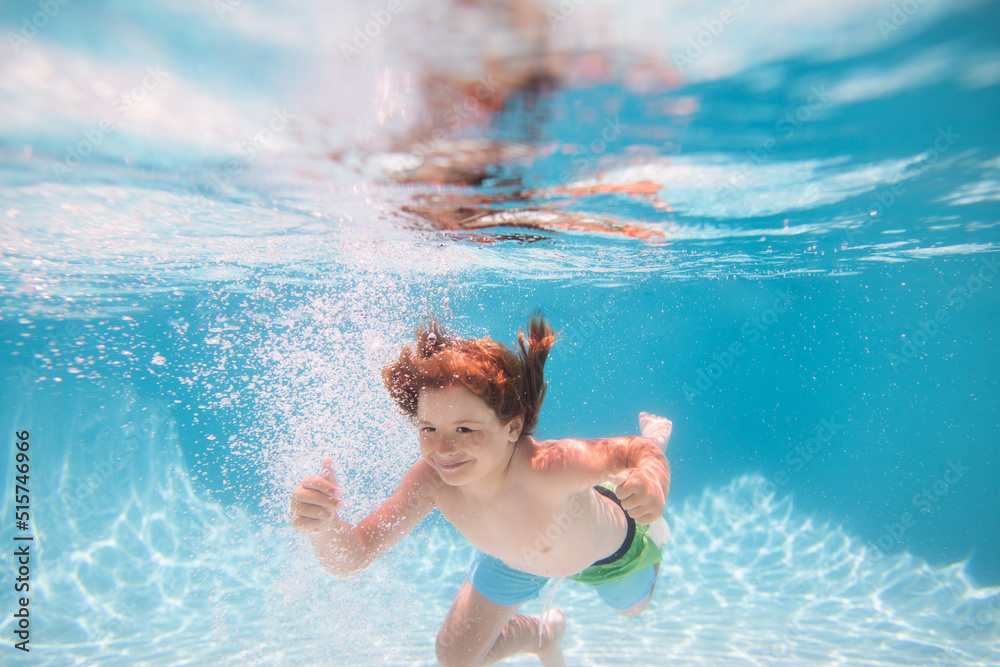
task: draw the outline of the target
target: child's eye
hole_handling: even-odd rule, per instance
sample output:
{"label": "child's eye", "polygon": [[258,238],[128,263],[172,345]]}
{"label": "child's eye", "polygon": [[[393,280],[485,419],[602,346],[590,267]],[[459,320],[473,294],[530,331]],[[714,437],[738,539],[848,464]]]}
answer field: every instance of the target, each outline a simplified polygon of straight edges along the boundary
{"label": "child's eye", "polygon": [[431,433],[435,431],[436,430],[432,427],[426,426],[420,428],[420,432],[425,433]]}
{"label": "child's eye", "polygon": [[469,433],[473,432],[471,428],[465,427],[458,427],[457,430],[460,433]]}

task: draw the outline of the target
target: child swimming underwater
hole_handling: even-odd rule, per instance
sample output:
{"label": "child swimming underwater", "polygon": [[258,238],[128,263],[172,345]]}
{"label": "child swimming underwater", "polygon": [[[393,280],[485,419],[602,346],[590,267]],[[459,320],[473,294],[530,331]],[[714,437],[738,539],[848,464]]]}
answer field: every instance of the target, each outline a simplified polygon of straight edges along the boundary
{"label": "child swimming underwater", "polygon": [[516,614],[520,605],[536,596],[550,577],[568,577],[590,585],[619,613],[634,617],[650,602],[661,555],[648,529],[661,518],[670,484],[670,468],[662,451],[670,435],[670,421],[641,413],[644,436],[536,441],[532,437],[545,391],[542,369],[556,335],[541,316],[529,321],[527,341],[519,330],[517,354],[490,339],[460,340],[432,322],[417,332],[416,347],[405,346],[397,360],[382,369],[383,382],[399,408],[410,417],[418,431],[421,457],[405,474],[392,496],[355,526],[338,518],[337,510],[343,503],[331,458],[323,459],[323,475],[307,477],[293,493],[291,515],[294,526],[307,535],[322,567],[342,577],[366,567],[394,545],[436,507],[479,551],[440,629],[436,642],[437,658],[442,665],[488,665],[518,653],[537,653],[543,665],[564,665],[560,645],[566,621],[557,609],[540,619]]}

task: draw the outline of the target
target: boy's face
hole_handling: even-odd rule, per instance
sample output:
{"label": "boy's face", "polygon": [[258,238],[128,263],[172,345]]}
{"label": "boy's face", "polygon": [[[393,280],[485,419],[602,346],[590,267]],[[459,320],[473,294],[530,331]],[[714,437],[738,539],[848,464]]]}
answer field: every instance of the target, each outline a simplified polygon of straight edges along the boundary
{"label": "boy's face", "polygon": [[520,419],[516,418],[507,424],[501,424],[493,410],[481,399],[460,383],[442,389],[424,388],[418,395],[418,406],[414,421],[418,430],[421,454],[438,473],[444,482],[452,486],[460,486],[475,481],[486,481],[500,478],[510,459],[516,442],[520,435]]}

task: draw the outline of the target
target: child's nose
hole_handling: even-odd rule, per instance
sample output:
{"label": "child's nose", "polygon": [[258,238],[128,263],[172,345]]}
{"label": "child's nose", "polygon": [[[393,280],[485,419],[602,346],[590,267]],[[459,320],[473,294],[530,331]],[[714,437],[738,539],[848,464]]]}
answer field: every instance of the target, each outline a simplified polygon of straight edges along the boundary
{"label": "child's nose", "polygon": [[438,451],[441,453],[452,453],[457,451],[456,441],[452,438],[441,438],[438,444]]}

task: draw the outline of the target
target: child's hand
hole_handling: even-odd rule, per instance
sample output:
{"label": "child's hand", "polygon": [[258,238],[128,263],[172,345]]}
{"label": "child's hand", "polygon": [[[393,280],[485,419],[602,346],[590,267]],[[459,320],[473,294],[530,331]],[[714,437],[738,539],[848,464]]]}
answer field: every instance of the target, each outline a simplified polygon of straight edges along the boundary
{"label": "child's hand", "polygon": [[662,517],[665,505],[665,498],[662,484],[653,474],[638,468],[630,468],[625,470],[620,474],[609,476],[608,481],[617,487],[615,492],[621,503],[623,509],[639,524],[650,524]]}
{"label": "child's hand", "polygon": [[297,489],[293,492],[290,516],[294,527],[301,532],[306,533],[314,532],[328,525],[331,521],[335,524],[338,517],[336,510],[344,506],[344,502],[341,498],[339,486],[334,470],[333,460],[328,456],[322,460],[322,476],[312,476],[305,478]]}

